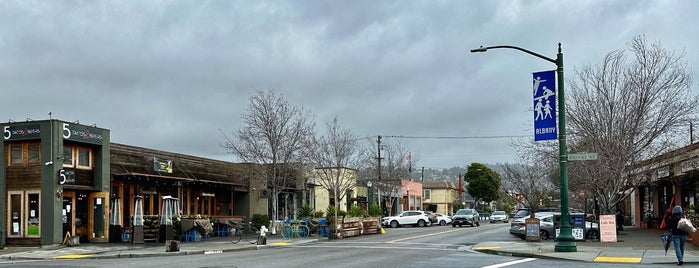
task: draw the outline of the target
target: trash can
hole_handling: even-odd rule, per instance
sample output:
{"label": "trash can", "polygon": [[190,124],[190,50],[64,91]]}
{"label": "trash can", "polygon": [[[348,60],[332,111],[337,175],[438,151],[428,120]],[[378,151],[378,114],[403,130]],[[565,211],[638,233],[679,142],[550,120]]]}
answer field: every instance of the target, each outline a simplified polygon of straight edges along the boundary
{"label": "trash can", "polygon": [[320,220],[319,235],[322,237],[328,237],[327,222],[328,221],[324,218],[321,218]]}
{"label": "trash can", "polygon": [[[585,235],[586,231],[585,220],[585,213],[570,213],[570,223],[572,231],[572,235],[575,241],[585,241],[586,239]],[[560,233],[561,213],[554,213],[554,226],[556,233],[556,237],[558,237]]]}

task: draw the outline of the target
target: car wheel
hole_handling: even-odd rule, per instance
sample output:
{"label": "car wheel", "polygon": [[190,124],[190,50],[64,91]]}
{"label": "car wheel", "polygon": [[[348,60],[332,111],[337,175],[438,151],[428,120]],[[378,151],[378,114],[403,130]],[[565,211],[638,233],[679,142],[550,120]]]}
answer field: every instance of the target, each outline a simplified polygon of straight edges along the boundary
{"label": "car wheel", "polygon": [[446,224],[446,221],[445,220],[441,220],[439,224],[443,226],[447,225]]}
{"label": "car wheel", "polygon": [[587,232],[587,239],[594,240],[599,240],[599,234],[597,230],[591,230]]}
{"label": "car wheel", "polygon": [[417,222],[417,226],[419,227],[423,227],[427,224],[426,223],[424,220],[420,220]]}
{"label": "car wheel", "polygon": [[540,231],[540,235],[542,242],[543,240],[547,240],[549,239],[549,235],[547,231],[542,230]]}
{"label": "car wheel", "polygon": [[475,223],[476,226],[480,226],[478,219]]}
{"label": "car wheel", "polygon": [[490,221],[491,224],[495,223],[495,221]]}
{"label": "car wheel", "polygon": [[455,228],[456,228],[456,224],[452,224],[452,227]]}
{"label": "car wheel", "polygon": [[397,221],[392,221],[390,224],[391,227],[393,228],[397,228],[399,225]]}

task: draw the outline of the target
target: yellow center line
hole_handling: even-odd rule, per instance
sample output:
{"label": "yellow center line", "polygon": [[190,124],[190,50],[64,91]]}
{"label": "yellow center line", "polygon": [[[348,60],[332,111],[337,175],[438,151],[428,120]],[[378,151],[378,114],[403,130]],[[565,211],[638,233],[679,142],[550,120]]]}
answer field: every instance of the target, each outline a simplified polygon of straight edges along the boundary
{"label": "yellow center line", "polygon": [[71,259],[84,258],[92,256],[92,254],[72,254],[68,255],[64,255],[55,257],[55,259]]}
{"label": "yellow center line", "polygon": [[642,260],[642,258],[632,257],[596,257],[594,261],[597,262],[608,262],[627,263],[640,263]]}
{"label": "yellow center line", "polygon": [[479,250],[486,250],[499,249],[502,247],[498,246],[481,246],[474,248],[474,249],[478,251]]}
{"label": "yellow center line", "polygon": [[444,232],[433,233],[422,235],[410,237],[399,239],[388,241],[385,243],[392,243],[399,242],[407,240],[425,237],[437,235],[454,232],[464,230],[466,229],[454,229],[456,230],[442,231]]}

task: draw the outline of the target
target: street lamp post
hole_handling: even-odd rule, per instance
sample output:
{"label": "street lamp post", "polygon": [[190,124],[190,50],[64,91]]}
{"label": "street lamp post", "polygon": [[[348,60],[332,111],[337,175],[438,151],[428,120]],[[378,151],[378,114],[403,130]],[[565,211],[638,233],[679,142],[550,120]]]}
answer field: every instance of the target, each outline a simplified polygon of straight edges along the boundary
{"label": "street lamp post", "polygon": [[407,191],[407,210],[411,210],[410,205],[410,187],[408,187],[410,186],[406,187]]}
{"label": "street lamp post", "polygon": [[572,235],[572,228],[570,224],[570,216],[568,202],[568,183],[567,160],[566,128],[565,125],[565,104],[563,55],[561,45],[559,42],[557,56],[555,60],[531,51],[515,46],[495,46],[485,47],[481,46],[480,48],[470,50],[471,53],[480,52],[485,52],[489,49],[495,49],[502,48],[518,50],[556,64],[557,68],[558,83],[559,127],[559,132],[558,136],[559,146],[559,171],[560,189],[561,211],[561,220],[560,233],[555,248],[555,252],[573,252],[578,251]]}
{"label": "street lamp post", "polygon": [[372,187],[372,182],[370,181],[367,182],[368,192],[368,203],[369,205],[373,204]]}

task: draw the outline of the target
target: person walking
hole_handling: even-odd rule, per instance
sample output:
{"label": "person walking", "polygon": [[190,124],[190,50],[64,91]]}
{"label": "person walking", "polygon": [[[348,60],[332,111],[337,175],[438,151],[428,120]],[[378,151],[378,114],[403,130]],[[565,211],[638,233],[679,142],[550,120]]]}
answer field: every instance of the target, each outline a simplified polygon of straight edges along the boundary
{"label": "person walking", "polygon": [[677,205],[672,209],[672,213],[668,219],[667,226],[668,230],[672,236],[672,239],[675,250],[676,258],[677,256],[678,261],[677,265],[683,265],[683,258],[685,250],[685,246],[688,234],[685,231],[678,229],[678,223],[680,219],[684,218],[682,207]]}
{"label": "person walking", "polygon": [[616,216],[616,225],[617,234],[619,231],[623,231],[623,220],[624,222],[623,212],[620,210],[622,209],[617,209]]}

